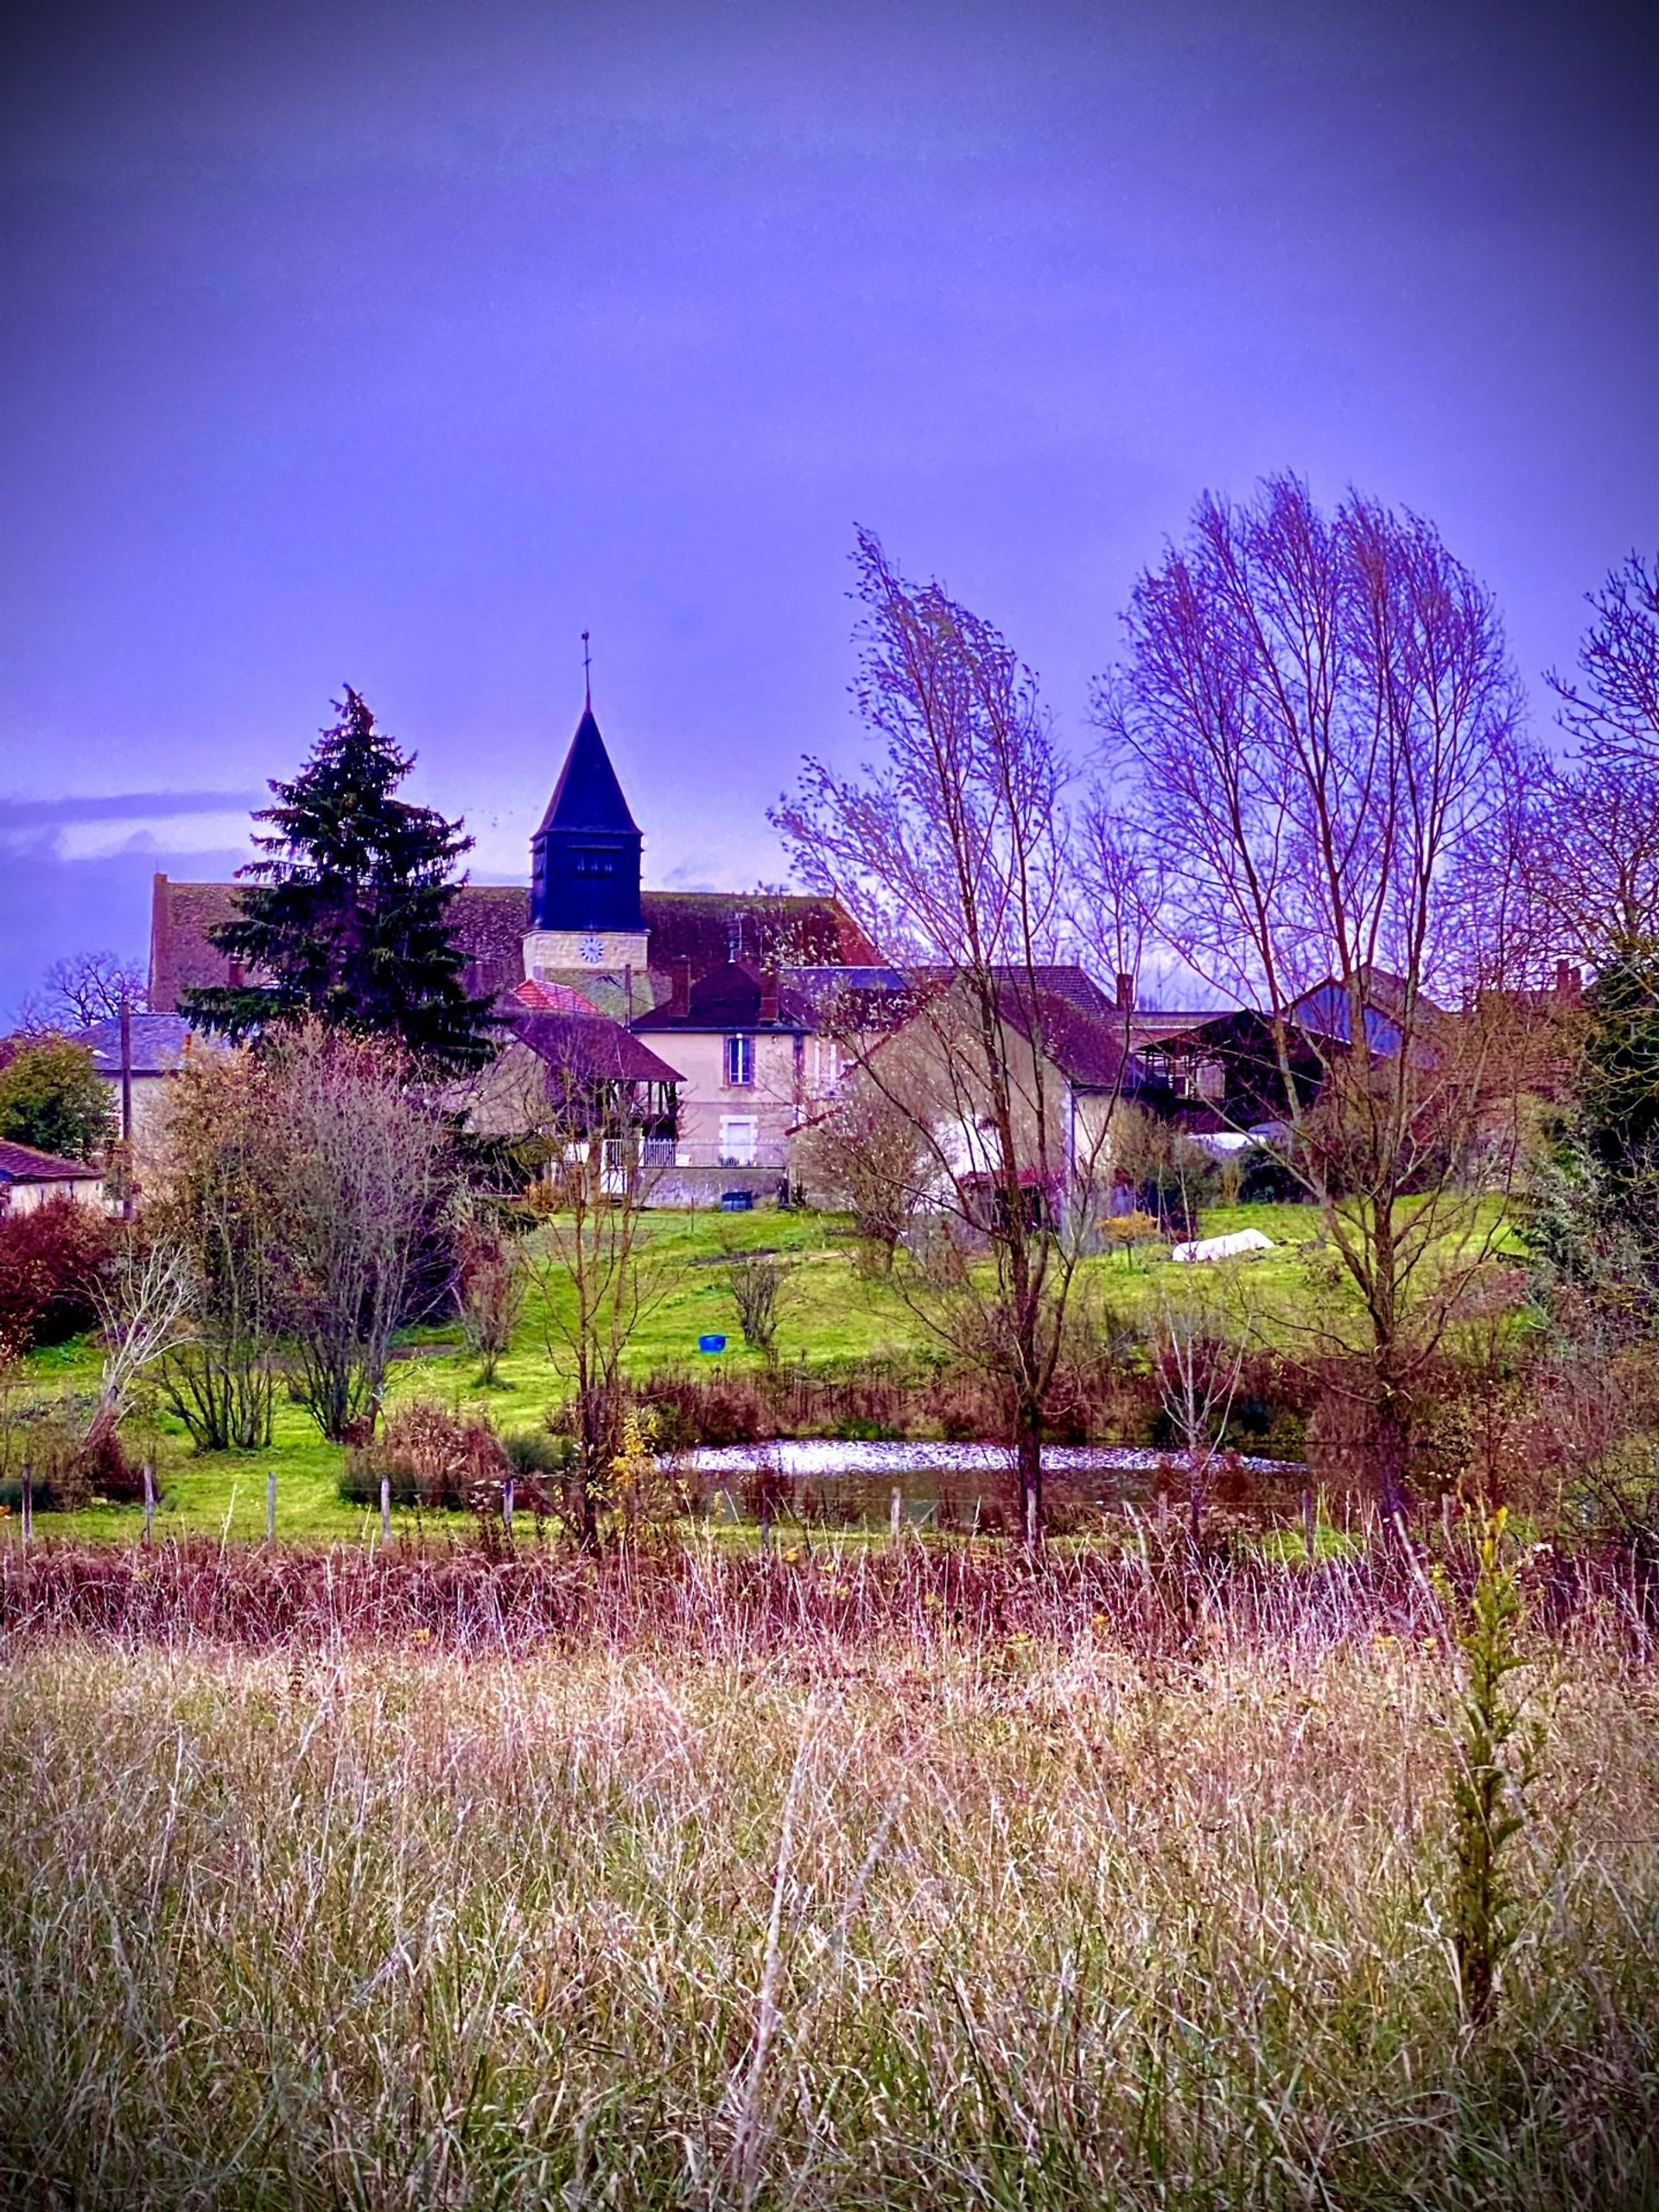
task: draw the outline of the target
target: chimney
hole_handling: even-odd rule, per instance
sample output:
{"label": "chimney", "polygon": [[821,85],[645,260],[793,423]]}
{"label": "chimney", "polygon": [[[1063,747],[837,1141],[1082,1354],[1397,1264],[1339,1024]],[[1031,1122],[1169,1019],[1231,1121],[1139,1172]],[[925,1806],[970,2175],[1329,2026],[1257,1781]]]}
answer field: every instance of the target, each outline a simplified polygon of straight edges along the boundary
{"label": "chimney", "polygon": [[1555,994],[1561,998],[1576,998],[1580,995],[1582,978],[1580,972],[1567,959],[1558,959],[1555,969]]}
{"label": "chimney", "polygon": [[1116,979],[1116,1007],[1118,1011],[1127,1014],[1133,1011],[1135,1001],[1135,977],[1130,972],[1118,971]]}
{"label": "chimney", "polygon": [[758,1020],[760,1026],[776,1025],[779,1019],[779,979],[776,969],[764,970],[761,976]]}
{"label": "chimney", "polygon": [[690,963],[688,958],[677,958],[671,963],[671,992],[667,1010],[671,1017],[683,1020],[688,1016],[690,1009]]}

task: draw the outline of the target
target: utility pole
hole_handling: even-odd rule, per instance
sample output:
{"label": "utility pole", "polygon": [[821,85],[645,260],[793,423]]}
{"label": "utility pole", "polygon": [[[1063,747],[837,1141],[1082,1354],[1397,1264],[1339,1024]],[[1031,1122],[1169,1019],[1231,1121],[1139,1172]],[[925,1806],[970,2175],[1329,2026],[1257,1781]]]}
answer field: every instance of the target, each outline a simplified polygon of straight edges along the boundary
{"label": "utility pole", "polygon": [[133,1182],[131,1013],[130,991],[124,981],[121,983],[118,1004],[121,1096],[121,1123],[123,1152],[122,1205],[123,1218],[130,1222],[134,1209]]}

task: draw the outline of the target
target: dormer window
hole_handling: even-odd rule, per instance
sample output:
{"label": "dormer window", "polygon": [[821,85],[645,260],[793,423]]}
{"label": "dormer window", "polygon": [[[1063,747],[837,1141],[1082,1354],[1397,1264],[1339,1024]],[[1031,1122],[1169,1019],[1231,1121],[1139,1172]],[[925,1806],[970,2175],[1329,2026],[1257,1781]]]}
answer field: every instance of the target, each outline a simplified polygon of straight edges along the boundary
{"label": "dormer window", "polygon": [[728,1087],[745,1087],[753,1085],[754,1079],[754,1039],[752,1034],[739,1033],[728,1036],[725,1040],[725,1078]]}

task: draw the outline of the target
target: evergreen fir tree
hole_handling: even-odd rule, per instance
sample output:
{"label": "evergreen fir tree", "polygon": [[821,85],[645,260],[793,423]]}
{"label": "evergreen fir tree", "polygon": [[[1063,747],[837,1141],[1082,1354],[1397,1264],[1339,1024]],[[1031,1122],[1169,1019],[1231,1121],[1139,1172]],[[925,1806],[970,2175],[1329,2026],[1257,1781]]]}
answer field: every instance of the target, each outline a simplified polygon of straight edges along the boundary
{"label": "evergreen fir tree", "polygon": [[1562,1116],[1548,1154],[1536,1166],[1518,1226],[1546,1287],[1552,1278],[1571,1282],[1607,1307],[1652,1318],[1659,1314],[1659,945],[1644,939],[1626,939],[1617,946],[1588,993],[1573,1106]]}
{"label": "evergreen fir tree", "polygon": [[244,972],[264,978],[189,992],[185,1007],[191,1019],[237,1040],[308,1016],[331,1027],[396,1037],[429,1069],[460,1073],[483,1065],[494,1049],[487,1033],[489,1001],[470,997],[462,981],[463,959],[448,934],[448,912],[458,884],[451,871],[474,841],[433,810],[408,804],[393,794],[415,762],[380,730],[362,697],[347,686],[338,723],[325,731],[295,780],[270,784],[276,803],[253,817],[270,828],[254,840],[262,855],[238,872],[247,882],[237,918],[209,932],[211,942]]}

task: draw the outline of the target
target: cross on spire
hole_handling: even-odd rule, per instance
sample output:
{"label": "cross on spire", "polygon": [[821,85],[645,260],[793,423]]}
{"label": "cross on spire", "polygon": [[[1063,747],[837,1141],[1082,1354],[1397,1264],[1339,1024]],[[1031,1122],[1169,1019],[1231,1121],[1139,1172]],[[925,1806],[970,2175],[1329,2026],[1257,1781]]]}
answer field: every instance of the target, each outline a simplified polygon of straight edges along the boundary
{"label": "cross on spire", "polygon": [[590,632],[585,629],[582,633],[583,650],[585,705],[591,709],[591,670]]}

